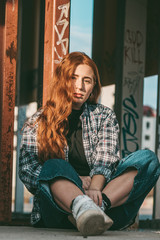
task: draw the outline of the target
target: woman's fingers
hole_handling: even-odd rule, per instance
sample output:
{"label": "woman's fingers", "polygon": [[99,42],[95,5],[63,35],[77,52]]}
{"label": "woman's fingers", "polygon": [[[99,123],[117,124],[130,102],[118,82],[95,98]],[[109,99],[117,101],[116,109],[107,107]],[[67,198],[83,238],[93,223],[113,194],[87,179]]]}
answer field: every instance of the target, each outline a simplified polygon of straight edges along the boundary
{"label": "woman's fingers", "polygon": [[87,190],[85,191],[86,195],[87,195],[99,206],[101,207],[102,205],[102,195],[101,191],[95,190]]}
{"label": "woman's fingers", "polygon": [[88,189],[89,189],[91,182],[91,178],[88,176],[80,176],[80,177],[82,181],[82,185],[83,189],[87,190]]}
{"label": "woman's fingers", "polygon": [[80,176],[80,177],[82,181],[82,186],[85,191],[86,195],[88,195],[97,205],[101,207],[102,205],[102,195],[101,191],[92,189],[89,189],[91,182],[91,177],[87,176]]}
{"label": "woman's fingers", "polygon": [[98,200],[98,204],[101,208],[102,204],[102,194],[99,190]]}

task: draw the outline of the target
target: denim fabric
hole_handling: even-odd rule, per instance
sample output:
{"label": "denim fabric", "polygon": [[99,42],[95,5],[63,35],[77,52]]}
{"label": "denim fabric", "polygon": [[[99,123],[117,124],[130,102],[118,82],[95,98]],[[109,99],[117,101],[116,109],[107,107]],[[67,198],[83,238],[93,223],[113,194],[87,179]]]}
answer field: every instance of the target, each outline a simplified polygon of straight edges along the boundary
{"label": "denim fabric", "polygon": [[44,226],[48,227],[59,228],[74,228],[74,227],[68,220],[68,213],[64,210],[59,207],[55,202],[50,192],[50,188],[49,187],[50,181],[58,177],[62,177],[67,179],[71,181],[79,188],[84,192],[83,188],[82,187],[82,182],[77,173],[74,169],[69,163],[64,160],[60,159],[51,159],[47,161],[46,161],[43,166],[38,180],[39,181],[40,207],[42,219]]}
{"label": "denim fabric", "polygon": [[111,230],[122,229],[126,228],[128,226],[133,223],[136,216],[145,198],[150,191],[154,186],[160,175],[160,165],[159,161],[157,157],[152,151],[148,150],[139,150],[133,153],[132,153],[125,158],[121,160],[118,166],[117,170],[111,180],[117,177],[123,173],[127,168],[133,167],[137,169],[138,173],[135,178],[133,187],[128,199],[127,200],[124,204],[118,207],[112,208],[107,212],[108,216],[110,216],[114,222],[114,223],[111,228]]}
{"label": "denim fabric", "polygon": [[[131,223],[136,216],[141,205],[143,201],[146,196],[150,191],[155,184],[158,179],[160,175],[160,165],[158,160],[156,156],[152,151],[148,150],[140,150],[133,153],[121,160],[118,166],[116,171],[111,180],[117,177],[123,173],[127,168],[133,167],[137,169],[138,173],[135,178],[133,187],[128,199],[124,204],[118,207],[112,208],[106,213],[113,219],[114,223],[111,228],[113,230],[123,229]],[[38,182],[39,182],[40,206],[41,214],[43,222],[45,227],[66,228],[73,228],[73,226],[68,220],[68,213],[59,207],[55,202],[50,192],[49,185],[50,181],[57,177],[62,177],[67,179],[73,182],[77,186],[84,192],[82,186],[82,182],[77,173],[71,165],[67,162],[63,160],[59,159],[51,159],[46,161],[42,168],[39,178]]]}

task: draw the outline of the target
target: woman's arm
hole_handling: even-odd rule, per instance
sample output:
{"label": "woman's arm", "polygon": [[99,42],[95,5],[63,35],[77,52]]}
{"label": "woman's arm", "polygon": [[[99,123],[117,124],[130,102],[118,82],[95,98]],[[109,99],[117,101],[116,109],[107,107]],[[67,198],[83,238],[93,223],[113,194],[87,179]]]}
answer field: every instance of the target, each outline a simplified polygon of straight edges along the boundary
{"label": "woman's arm", "polygon": [[104,187],[105,181],[105,177],[102,175],[94,175],[91,180],[91,183],[89,189],[91,190],[95,190],[102,191]]}
{"label": "woman's arm", "polygon": [[101,193],[103,189],[105,184],[110,181],[112,175],[115,171],[117,165],[120,159],[119,148],[119,126],[114,112],[108,108],[103,110],[101,117],[101,125],[98,131],[97,138],[98,139],[97,144],[94,149],[92,156],[92,159],[94,159],[94,164],[92,169],[90,173],[91,181],[90,187],[89,188],[86,192],[86,194],[94,200],[97,205],[101,206],[102,202],[102,195]]}
{"label": "woman's arm", "polygon": [[103,119],[99,130],[98,131],[97,138],[98,140],[91,157],[94,161],[93,167],[90,173],[90,177],[93,178],[94,175],[102,175],[106,178],[106,182],[109,182],[113,173],[114,173],[120,159],[119,142],[119,126],[115,115],[113,111],[109,109],[109,113],[108,111],[102,113],[103,115]]}
{"label": "woman's arm", "polygon": [[19,177],[29,191],[30,192],[33,194],[35,194],[38,188],[38,178],[41,171],[42,166],[40,164],[38,160],[38,151],[36,141],[36,136],[34,127],[33,129],[28,126],[27,126],[24,131],[23,134],[21,144],[19,162]]}
{"label": "woman's arm", "polygon": [[22,147],[20,151],[19,166],[19,177],[24,184],[30,193],[35,194],[37,190],[38,186],[38,184],[37,180],[41,171],[41,166],[38,162],[37,156],[33,153],[28,153],[30,152],[26,151],[25,147]]}
{"label": "woman's arm", "polygon": [[97,205],[102,206],[102,196],[101,191],[103,190],[105,182],[105,177],[102,175],[94,175],[91,180],[91,183],[89,189],[84,192],[97,204]]}

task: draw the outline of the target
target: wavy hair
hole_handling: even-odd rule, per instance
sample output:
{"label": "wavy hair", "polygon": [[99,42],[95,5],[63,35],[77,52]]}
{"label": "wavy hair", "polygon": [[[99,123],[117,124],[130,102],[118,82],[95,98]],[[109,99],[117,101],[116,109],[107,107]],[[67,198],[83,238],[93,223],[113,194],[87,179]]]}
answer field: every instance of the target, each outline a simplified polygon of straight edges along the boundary
{"label": "wavy hair", "polygon": [[72,85],[72,77],[78,65],[85,64],[91,67],[94,73],[94,78],[95,84],[91,95],[88,99],[87,102],[92,104],[96,104],[100,93],[101,87],[99,75],[97,67],[93,60],[83,53],[79,52],[72,52],[64,57],[57,67],[54,73],[50,95],[46,103],[42,109],[42,112],[37,120],[38,122],[37,137],[39,158],[42,163],[48,159],[53,158],[65,158],[64,150],[67,144],[66,136],[68,132],[68,117],[71,113],[72,109],[72,94],[73,90]]}

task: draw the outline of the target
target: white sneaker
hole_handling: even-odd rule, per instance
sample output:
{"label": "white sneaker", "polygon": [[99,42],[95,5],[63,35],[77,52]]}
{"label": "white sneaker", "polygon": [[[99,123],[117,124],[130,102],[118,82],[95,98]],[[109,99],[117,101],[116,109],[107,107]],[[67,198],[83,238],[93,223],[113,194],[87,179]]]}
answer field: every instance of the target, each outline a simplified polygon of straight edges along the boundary
{"label": "white sneaker", "polygon": [[106,230],[110,228],[113,223],[113,222],[101,209],[101,208],[94,203],[93,200],[86,195],[78,195],[80,196],[76,197],[73,203],[72,210],[73,217],[75,218],[78,230],[82,233],[83,236],[99,235],[103,233]]}

